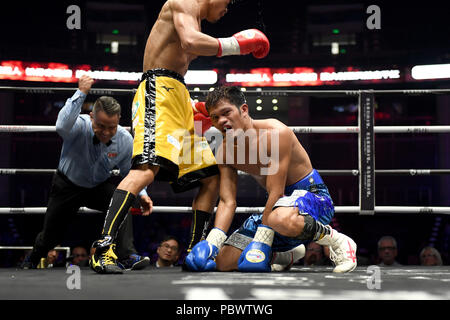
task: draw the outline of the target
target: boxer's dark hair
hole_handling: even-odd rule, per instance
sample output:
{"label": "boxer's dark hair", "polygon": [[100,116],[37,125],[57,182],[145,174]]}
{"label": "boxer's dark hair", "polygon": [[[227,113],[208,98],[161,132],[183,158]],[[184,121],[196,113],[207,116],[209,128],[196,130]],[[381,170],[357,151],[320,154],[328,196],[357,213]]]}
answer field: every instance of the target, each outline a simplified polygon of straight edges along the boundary
{"label": "boxer's dark hair", "polygon": [[216,106],[222,100],[227,100],[238,108],[242,105],[247,103],[244,95],[242,91],[238,87],[234,86],[222,86],[215,89],[209,93],[206,99],[205,106],[208,111],[212,108]]}
{"label": "boxer's dark hair", "polygon": [[95,115],[98,111],[104,111],[108,116],[121,115],[121,107],[117,100],[111,97],[107,96],[100,96],[95,102],[92,110]]}

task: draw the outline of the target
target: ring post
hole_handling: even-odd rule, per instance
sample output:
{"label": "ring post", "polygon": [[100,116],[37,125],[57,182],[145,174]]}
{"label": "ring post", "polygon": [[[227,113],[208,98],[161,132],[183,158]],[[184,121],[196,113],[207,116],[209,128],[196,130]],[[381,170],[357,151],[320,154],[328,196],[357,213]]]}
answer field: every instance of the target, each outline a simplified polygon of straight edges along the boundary
{"label": "ring post", "polygon": [[358,136],[359,178],[359,182],[360,186],[359,191],[359,195],[360,215],[373,215],[375,212],[375,155],[374,132],[374,95],[373,91],[369,90],[367,91],[360,91],[358,104],[359,112],[358,122],[359,132]]}

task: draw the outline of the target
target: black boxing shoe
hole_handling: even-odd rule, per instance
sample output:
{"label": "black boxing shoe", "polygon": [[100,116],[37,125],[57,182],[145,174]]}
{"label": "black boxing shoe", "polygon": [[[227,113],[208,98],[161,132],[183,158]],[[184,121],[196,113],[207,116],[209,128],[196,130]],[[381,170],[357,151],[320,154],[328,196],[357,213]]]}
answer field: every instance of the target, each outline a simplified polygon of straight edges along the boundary
{"label": "black boxing shoe", "polygon": [[39,262],[34,261],[33,262],[31,253],[29,253],[24,259],[22,263],[21,263],[19,267],[22,269],[37,269]]}
{"label": "black boxing shoe", "polygon": [[122,268],[123,269],[128,271],[131,270],[140,270],[146,268],[150,263],[150,258],[145,256],[141,256],[137,254],[131,254],[128,258],[123,260],[119,262],[119,264]]}
{"label": "black boxing shoe", "polygon": [[95,242],[92,246],[95,250],[95,253],[91,256],[90,263],[90,267],[96,272],[102,274],[122,274],[123,272],[122,268],[118,264],[117,259],[118,259],[114,251],[115,247],[115,243],[112,243],[112,238],[109,236],[105,236],[104,238]]}
{"label": "black boxing shoe", "polygon": [[41,259],[41,258],[37,252],[33,250],[28,253],[25,257],[23,261],[19,266],[19,268],[24,269],[37,269],[40,263]]}

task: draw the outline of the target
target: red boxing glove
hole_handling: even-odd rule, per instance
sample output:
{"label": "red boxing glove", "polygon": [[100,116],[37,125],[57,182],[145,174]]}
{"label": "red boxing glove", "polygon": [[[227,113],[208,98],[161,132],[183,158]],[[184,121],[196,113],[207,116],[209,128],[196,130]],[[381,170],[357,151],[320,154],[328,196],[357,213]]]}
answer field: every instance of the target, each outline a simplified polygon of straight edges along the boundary
{"label": "red boxing glove", "polygon": [[270,47],[270,43],[265,34],[260,31],[256,29],[248,29],[235,34],[231,37],[227,38],[218,38],[219,48],[217,56],[221,57],[229,55],[244,55],[252,53],[254,57],[260,59],[265,57],[269,53]]}
{"label": "red boxing glove", "polygon": [[199,102],[195,103],[192,103],[192,107],[194,112],[194,114],[199,112],[206,116],[207,117],[209,117],[209,114],[206,108],[205,102]]}
{"label": "red boxing glove", "polygon": [[198,127],[194,125],[196,133],[199,135],[203,135],[212,125],[212,123],[208,113],[205,106],[205,102],[198,102],[194,104],[192,104],[192,105],[194,116],[194,123],[197,122],[201,122],[201,128],[198,128]]}
{"label": "red boxing glove", "polygon": [[142,210],[139,208],[132,208],[134,207],[130,208],[129,213],[132,215],[142,215]]}

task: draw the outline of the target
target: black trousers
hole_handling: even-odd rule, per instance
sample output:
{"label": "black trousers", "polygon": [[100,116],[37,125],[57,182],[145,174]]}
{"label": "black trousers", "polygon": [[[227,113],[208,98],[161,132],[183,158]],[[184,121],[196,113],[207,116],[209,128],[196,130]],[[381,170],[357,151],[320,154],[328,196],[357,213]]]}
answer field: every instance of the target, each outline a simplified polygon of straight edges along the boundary
{"label": "black trousers", "polygon": [[[86,207],[101,211],[106,214],[111,198],[117,185],[111,179],[93,188],[86,188],[80,187],[74,184],[64,175],[58,171],[53,178],[50,196],[44,220],[43,230],[37,235],[32,252],[30,257],[33,262],[39,262],[40,258],[47,256],[48,251],[52,249],[63,241],[65,233],[71,222],[77,213],[80,207]],[[118,256],[119,260],[123,259],[136,252],[134,244],[132,217],[128,214],[125,220],[118,231],[116,253]],[[99,226],[99,237],[101,232],[101,226]],[[83,229],[78,231],[82,233]]]}

